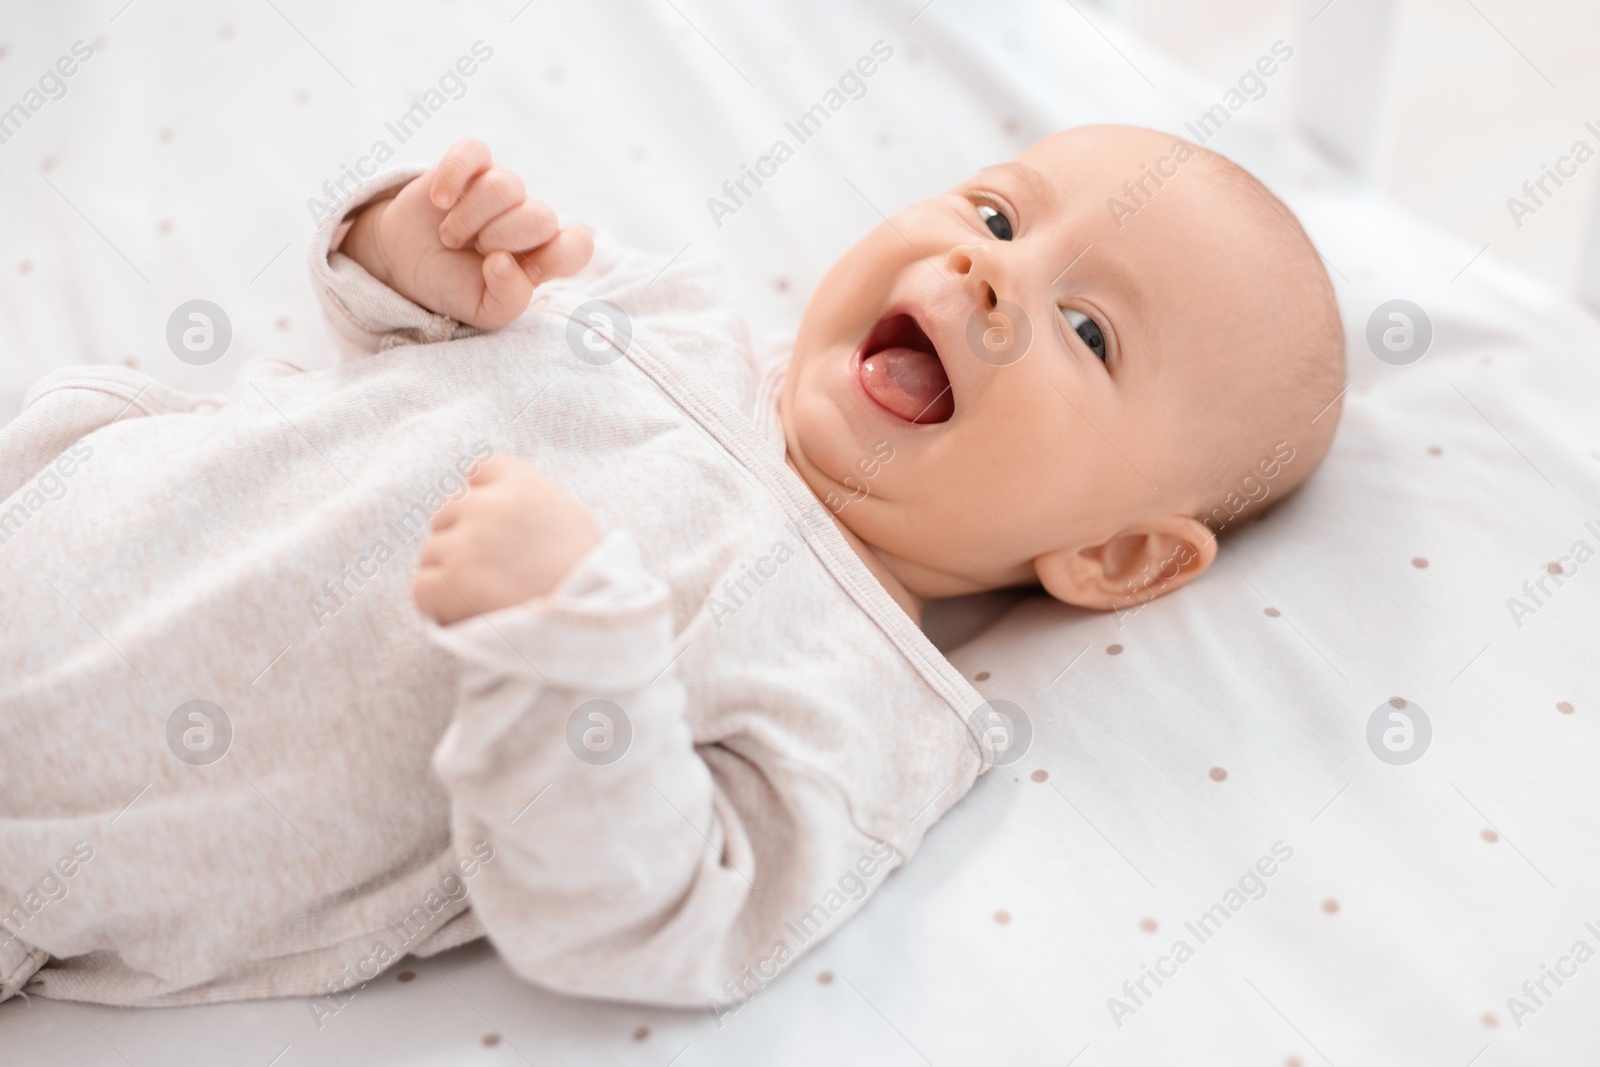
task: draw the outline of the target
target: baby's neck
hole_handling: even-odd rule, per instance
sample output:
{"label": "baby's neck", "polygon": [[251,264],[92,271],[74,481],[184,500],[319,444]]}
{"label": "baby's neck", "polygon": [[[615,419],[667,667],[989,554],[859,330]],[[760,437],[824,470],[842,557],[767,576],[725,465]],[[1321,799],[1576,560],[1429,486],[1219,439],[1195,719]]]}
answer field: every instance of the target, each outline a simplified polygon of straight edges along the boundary
{"label": "baby's neck", "polygon": [[889,595],[906,613],[920,629],[922,622],[922,615],[927,600],[911,591],[895,574],[875,547],[862,539],[834,515],[833,521],[847,542]]}

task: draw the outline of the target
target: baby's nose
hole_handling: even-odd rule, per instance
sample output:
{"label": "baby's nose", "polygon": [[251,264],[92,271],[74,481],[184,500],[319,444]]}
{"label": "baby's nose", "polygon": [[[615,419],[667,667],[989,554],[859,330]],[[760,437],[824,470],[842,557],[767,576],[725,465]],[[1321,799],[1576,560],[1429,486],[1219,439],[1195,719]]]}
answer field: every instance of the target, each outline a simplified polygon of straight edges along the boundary
{"label": "baby's nose", "polygon": [[973,254],[961,247],[952,250],[947,258],[947,265],[952,274],[963,280],[973,293],[976,301],[990,308],[996,307],[999,299],[987,276],[988,272]]}

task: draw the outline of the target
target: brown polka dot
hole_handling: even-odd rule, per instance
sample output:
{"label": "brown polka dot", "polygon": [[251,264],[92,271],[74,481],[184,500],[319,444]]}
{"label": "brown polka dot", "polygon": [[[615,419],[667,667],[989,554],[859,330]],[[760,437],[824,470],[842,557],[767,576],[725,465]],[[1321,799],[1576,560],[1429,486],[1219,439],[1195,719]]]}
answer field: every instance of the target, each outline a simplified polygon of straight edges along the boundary
{"label": "brown polka dot", "polygon": [[1000,909],[995,912],[993,918],[996,923],[1002,925],[1008,924],[1011,920],[1010,912],[1004,909]]}
{"label": "brown polka dot", "polygon": [[18,269],[18,273],[24,275],[30,273],[32,269],[32,261],[24,260],[19,263]]}
{"label": "brown polka dot", "polygon": [[1324,900],[1321,905],[1322,910],[1329,915],[1335,914],[1340,910],[1340,906],[1337,900],[1330,898]]}
{"label": "brown polka dot", "polygon": [[417,977],[415,972],[410,970],[400,972],[396,977],[398,981],[403,983],[412,981]]}
{"label": "brown polka dot", "polygon": [[1558,575],[1563,573],[1562,565],[1558,562],[1551,562],[1546,565],[1547,572]]}
{"label": "brown polka dot", "polygon": [[1106,653],[1109,655],[1120,655],[1124,650],[1123,645],[1114,643],[1106,647]]}
{"label": "brown polka dot", "polygon": [[1499,840],[1500,836],[1493,828],[1486,828],[1480,831],[1480,836],[1485,842],[1493,844]]}
{"label": "brown polka dot", "polygon": [[1152,918],[1147,917],[1140,920],[1139,926],[1141,930],[1147,933],[1153,933],[1157,931],[1158,927],[1157,921]]}
{"label": "brown polka dot", "polygon": [[1498,1018],[1491,1012],[1484,1012],[1481,1017],[1481,1022],[1484,1027],[1489,1028],[1497,1028],[1499,1024]]}
{"label": "brown polka dot", "polygon": [[1437,446],[1431,446],[1427,449],[1427,453],[1431,456],[1438,456],[1442,455],[1442,449]]}
{"label": "brown polka dot", "polygon": [[1282,616],[1279,610],[1273,607],[1268,607],[1264,609],[1264,613],[1267,617],[1276,618]]}
{"label": "brown polka dot", "polygon": [[173,223],[169,220],[164,219],[159,222],[158,229],[161,234],[169,234],[173,228]]}
{"label": "brown polka dot", "polygon": [[1389,705],[1395,708],[1400,709],[1407,707],[1406,699],[1396,696],[1389,698]]}
{"label": "brown polka dot", "polygon": [[1303,1067],[1302,1062],[1298,1057],[1290,1056],[1285,1061],[1285,1067]]}
{"label": "brown polka dot", "polygon": [[826,985],[830,984],[834,981],[834,976],[832,972],[827,970],[823,970],[817,974],[817,980],[819,984]]}
{"label": "brown polka dot", "polygon": [[1002,130],[1007,134],[1016,134],[1020,128],[1020,123],[1014,118],[1008,118],[1002,124]]}
{"label": "brown polka dot", "polygon": [[485,1046],[492,1047],[496,1046],[501,1043],[502,1038],[500,1034],[491,1032],[482,1038],[482,1042]]}
{"label": "brown polka dot", "polygon": [[975,676],[975,681],[987,681],[991,676],[990,672],[986,671],[980,671]]}
{"label": "brown polka dot", "polygon": [[123,364],[131,369],[137,369],[139,365],[139,361],[134,356],[124,357]]}
{"label": "brown polka dot", "polygon": [[1574,705],[1566,701],[1561,701],[1556,703],[1555,707],[1561,714],[1570,715],[1574,713],[1575,709]]}
{"label": "brown polka dot", "polygon": [[774,282],[775,289],[779,292],[788,292],[790,288],[790,281],[786,278],[777,278]]}
{"label": "brown polka dot", "polygon": [[286,317],[279,317],[275,323],[276,328],[281,331],[286,331],[290,325],[290,320]]}
{"label": "brown polka dot", "polygon": [[1212,767],[1208,772],[1211,780],[1218,782],[1226,780],[1228,773],[1224,768],[1218,767]]}
{"label": "brown polka dot", "polygon": [[1049,775],[1047,770],[1039,769],[1032,772],[1031,779],[1037,783],[1042,783],[1048,780]]}
{"label": "brown polka dot", "polygon": [[641,1042],[647,1039],[651,1033],[650,1027],[646,1025],[641,1025],[634,1031],[632,1036],[634,1041]]}
{"label": "brown polka dot", "polygon": [[1428,559],[1421,557],[1412,558],[1412,566],[1418,569],[1426,569],[1429,565]]}

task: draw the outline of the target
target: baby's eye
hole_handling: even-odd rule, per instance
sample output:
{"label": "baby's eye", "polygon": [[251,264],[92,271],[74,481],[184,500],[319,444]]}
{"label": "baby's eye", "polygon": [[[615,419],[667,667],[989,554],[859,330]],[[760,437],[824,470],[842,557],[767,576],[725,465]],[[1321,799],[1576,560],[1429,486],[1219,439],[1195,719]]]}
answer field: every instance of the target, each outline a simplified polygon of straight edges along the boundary
{"label": "baby's eye", "polygon": [[1063,314],[1070,325],[1084,342],[1102,362],[1106,362],[1107,356],[1104,334],[1098,325],[1084,313],[1069,309],[1063,309]]}
{"label": "baby's eye", "polygon": [[980,217],[994,236],[1003,241],[1010,241],[1013,236],[1011,225],[1008,219],[995,208],[986,204],[979,204],[976,209]]}

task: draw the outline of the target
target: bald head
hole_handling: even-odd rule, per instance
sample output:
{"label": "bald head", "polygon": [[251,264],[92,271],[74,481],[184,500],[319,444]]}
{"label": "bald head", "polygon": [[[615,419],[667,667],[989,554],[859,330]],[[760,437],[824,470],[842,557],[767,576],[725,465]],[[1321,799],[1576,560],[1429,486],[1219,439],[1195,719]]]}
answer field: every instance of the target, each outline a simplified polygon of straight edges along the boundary
{"label": "bald head", "polygon": [[1237,364],[1233,374],[1213,376],[1203,398],[1202,417],[1213,424],[1209,447],[1196,456],[1197,516],[1217,535],[1258,517],[1301,485],[1320,464],[1330,446],[1340,413],[1345,380],[1345,339],[1334,290],[1320,255],[1294,214],[1251,173],[1217,153],[1198,148],[1207,175],[1237,207],[1241,224],[1249,228],[1255,263],[1239,264],[1252,290],[1247,300],[1252,313],[1237,317],[1237,332],[1227,347]]}

